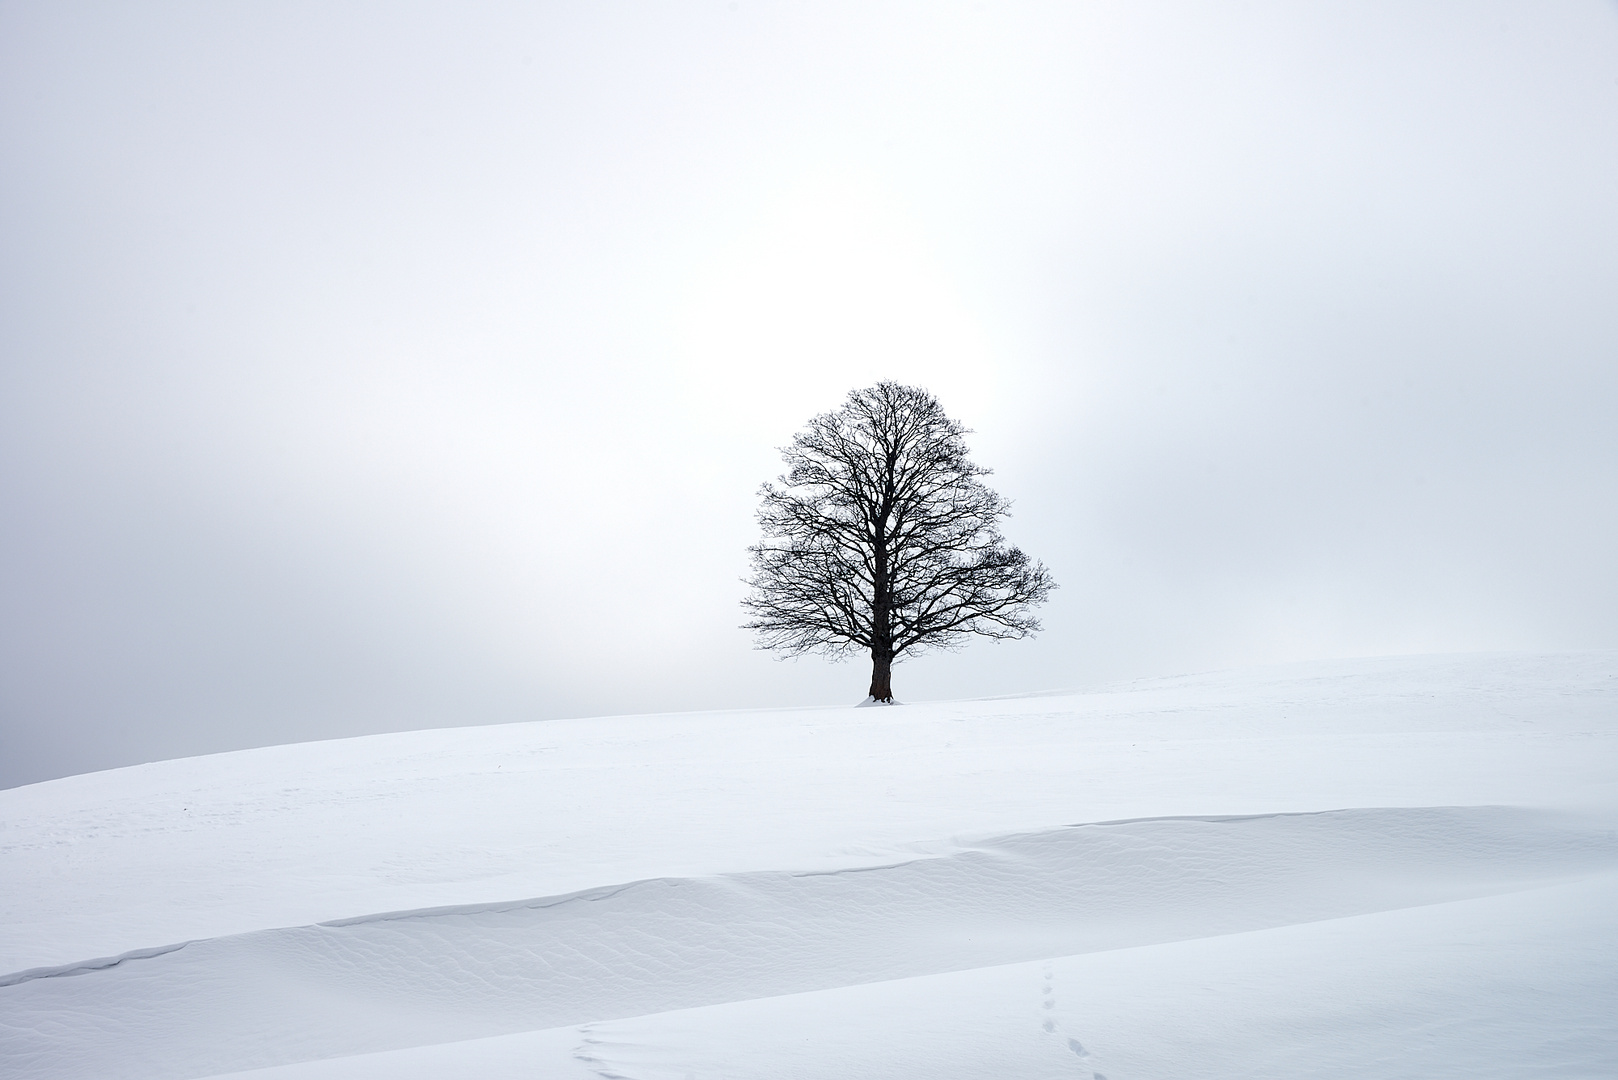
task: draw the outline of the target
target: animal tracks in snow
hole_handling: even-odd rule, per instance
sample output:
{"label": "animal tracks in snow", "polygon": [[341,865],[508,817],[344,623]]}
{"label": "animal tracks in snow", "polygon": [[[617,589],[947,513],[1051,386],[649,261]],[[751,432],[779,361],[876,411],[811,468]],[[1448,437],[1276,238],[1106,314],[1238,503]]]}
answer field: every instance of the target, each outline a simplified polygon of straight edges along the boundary
{"label": "animal tracks in snow", "polygon": [[1067,1037],[1062,1031],[1060,1024],[1052,1014],[1057,1004],[1055,994],[1056,973],[1054,964],[1046,963],[1041,970],[1043,985],[1041,989],[1042,998],[1041,1007],[1045,1015],[1040,1028],[1045,1033],[1063,1038],[1067,1049],[1084,1065],[1081,1075],[1085,1073],[1094,1080],[1108,1080],[1103,1074],[1089,1070],[1091,1055],[1077,1038]]}

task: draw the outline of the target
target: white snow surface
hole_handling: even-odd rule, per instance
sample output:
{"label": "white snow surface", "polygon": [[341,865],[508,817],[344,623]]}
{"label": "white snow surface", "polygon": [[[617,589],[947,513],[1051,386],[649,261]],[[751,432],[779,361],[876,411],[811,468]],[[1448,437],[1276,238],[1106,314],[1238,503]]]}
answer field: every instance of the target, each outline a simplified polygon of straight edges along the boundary
{"label": "white snow surface", "polygon": [[607,1078],[976,1078],[1614,1077],[1618,1060],[1618,652],[1338,661],[1144,681],[1104,691],[909,705],[599,718],[394,734],[162,762],[0,791],[0,1076],[186,1078],[247,1074],[270,1080],[447,1076]]}

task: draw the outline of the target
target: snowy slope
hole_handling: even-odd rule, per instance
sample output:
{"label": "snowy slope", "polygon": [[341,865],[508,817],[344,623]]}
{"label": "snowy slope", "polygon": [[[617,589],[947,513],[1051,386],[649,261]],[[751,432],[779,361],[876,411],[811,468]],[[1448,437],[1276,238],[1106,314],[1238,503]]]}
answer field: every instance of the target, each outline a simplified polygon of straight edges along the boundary
{"label": "snowy slope", "polygon": [[1618,653],[1412,659],[1337,662],[1143,682],[1105,692],[904,706],[608,718],[389,735],[166,762],[0,791],[0,1073],[31,1077],[202,1077],[265,1068],[264,1077],[499,1076],[619,1077],[912,1076],[1593,1076],[1618,1074],[1618,707]]}

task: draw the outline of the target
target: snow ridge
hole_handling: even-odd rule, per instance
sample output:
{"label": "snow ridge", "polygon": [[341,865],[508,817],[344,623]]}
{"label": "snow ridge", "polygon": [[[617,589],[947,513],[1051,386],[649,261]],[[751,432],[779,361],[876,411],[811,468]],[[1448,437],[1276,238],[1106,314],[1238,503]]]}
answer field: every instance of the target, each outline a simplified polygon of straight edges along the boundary
{"label": "snow ridge", "polygon": [[94,1075],[138,1078],[170,1076],[174,1059],[204,1047],[211,1071],[254,1068],[766,998],[1247,932],[1498,894],[1618,867],[1618,842],[1563,815],[1503,807],[1357,810],[1216,818],[1161,818],[1100,827],[1078,826],[992,838],[952,854],[836,873],[759,872],[698,878],[657,878],[557,897],[387,913],[198,941],[102,967],[75,965],[84,978],[17,981],[4,988],[0,1005],[16,1026],[4,1047],[14,1076]]}

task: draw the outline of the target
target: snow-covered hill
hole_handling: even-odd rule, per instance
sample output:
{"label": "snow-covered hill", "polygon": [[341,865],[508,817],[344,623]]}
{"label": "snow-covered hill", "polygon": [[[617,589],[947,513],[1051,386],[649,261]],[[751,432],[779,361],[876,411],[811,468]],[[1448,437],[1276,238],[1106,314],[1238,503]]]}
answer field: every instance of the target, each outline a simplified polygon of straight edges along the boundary
{"label": "snow-covered hill", "polygon": [[1100,692],[904,706],[618,717],[395,734],[158,763],[0,791],[0,1073],[21,1077],[208,1077],[264,1068],[264,1080],[325,1077],[808,1078],[1510,1077],[1618,1075],[1618,653],[1345,661],[1148,681]]}

